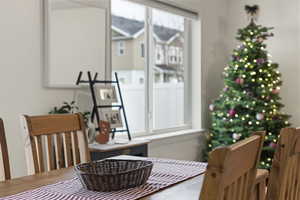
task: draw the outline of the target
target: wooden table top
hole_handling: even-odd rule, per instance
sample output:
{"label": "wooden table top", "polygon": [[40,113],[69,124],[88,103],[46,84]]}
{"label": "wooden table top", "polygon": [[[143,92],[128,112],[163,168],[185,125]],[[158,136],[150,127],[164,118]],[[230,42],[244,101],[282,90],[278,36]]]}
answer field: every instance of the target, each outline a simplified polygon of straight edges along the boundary
{"label": "wooden table top", "polygon": [[[47,185],[56,183],[61,181],[68,180],[74,177],[75,173],[73,168],[63,169],[39,174],[15,179],[3,182],[0,182],[0,197],[8,196],[20,193],[25,191],[35,189]],[[164,200],[168,199],[177,200],[198,200],[200,193],[204,176],[205,175],[200,175],[196,177],[175,185],[143,198],[140,200]]]}

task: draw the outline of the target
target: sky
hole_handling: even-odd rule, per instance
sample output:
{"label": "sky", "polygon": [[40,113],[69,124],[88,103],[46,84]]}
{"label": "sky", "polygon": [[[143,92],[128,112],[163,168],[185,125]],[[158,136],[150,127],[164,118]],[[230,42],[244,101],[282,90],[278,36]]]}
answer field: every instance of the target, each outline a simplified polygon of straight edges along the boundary
{"label": "sky", "polygon": [[[112,7],[112,13],[115,15],[122,16],[124,17],[138,20],[143,21],[145,20],[145,7],[141,5],[126,1],[127,0],[113,0],[111,1]],[[173,28],[183,30],[183,21],[184,21],[182,17],[171,14],[161,11],[154,9],[153,10],[152,18],[154,24],[165,26],[171,28]]]}

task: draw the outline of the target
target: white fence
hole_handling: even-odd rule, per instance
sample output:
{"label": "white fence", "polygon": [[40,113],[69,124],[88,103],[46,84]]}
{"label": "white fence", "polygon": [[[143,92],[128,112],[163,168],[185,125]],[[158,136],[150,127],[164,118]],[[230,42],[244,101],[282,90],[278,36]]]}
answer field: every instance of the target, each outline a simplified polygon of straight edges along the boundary
{"label": "white fence", "polygon": [[[154,128],[159,129],[170,128],[184,124],[184,83],[160,83],[154,85],[153,100],[153,115]],[[145,87],[142,83],[141,85],[122,85],[121,88],[125,107],[127,114],[128,121],[131,132],[143,132],[145,129]]]}

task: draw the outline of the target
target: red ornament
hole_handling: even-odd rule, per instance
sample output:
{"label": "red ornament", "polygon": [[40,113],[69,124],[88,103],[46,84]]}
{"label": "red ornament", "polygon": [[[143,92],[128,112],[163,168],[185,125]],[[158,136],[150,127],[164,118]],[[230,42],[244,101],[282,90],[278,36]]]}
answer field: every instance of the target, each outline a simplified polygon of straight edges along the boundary
{"label": "red ornament", "polygon": [[272,142],[268,145],[271,147],[275,149],[277,146],[277,144],[273,142]]}
{"label": "red ornament", "polygon": [[242,78],[237,78],[235,81],[236,83],[241,85],[244,84],[244,79]]}
{"label": "red ornament", "polygon": [[236,113],[237,112],[233,109],[230,109],[228,113],[230,117],[233,117]]}

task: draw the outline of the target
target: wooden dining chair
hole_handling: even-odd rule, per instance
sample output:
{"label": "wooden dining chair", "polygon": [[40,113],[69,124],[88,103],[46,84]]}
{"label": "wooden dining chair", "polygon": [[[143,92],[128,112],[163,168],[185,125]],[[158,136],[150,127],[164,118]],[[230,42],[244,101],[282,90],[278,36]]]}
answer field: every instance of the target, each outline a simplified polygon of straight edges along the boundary
{"label": "wooden dining chair", "polygon": [[265,134],[264,132],[258,132],[249,138],[227,147],[223,147],[213,150],[210,154],[207,168],[200,197],[200,200],[250,200],[252,192],[258,165],[264,140]]}
{"label": "wooden dining chair", "polygon": [[254,186],[251,198],[251,200],[265,200],[266,195],[266,191],[267,181],[269,177],[269,171],[265,169],[258,169],[257,172],[255,179]]}
{"label": "wooden dining chair", "polygon": [[34,174],[73,166],[79,163],[90,162],[90,157],[87,140],[86,130],[83,118],[81,114],[59,114],[57,115],[33,116],[24,116],[22,117],[24,132],[26,139],[25,147],[28,172],[28,174]]}
{"label": "wooden dining chair", "polygon": [[268,184],[266,200],[300,200],[300,129],[290,128],[285,128],[281,130],[280,137],[278,143],[273,161]]}
{"label": "wooden dining chair", "polygon": [[10,169],[9,159],[8,152],[7,144],[6,139],[4,125],[3,121],[0,117],[0,181],[7,180],[11,178]]}

